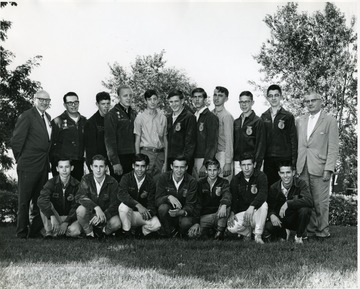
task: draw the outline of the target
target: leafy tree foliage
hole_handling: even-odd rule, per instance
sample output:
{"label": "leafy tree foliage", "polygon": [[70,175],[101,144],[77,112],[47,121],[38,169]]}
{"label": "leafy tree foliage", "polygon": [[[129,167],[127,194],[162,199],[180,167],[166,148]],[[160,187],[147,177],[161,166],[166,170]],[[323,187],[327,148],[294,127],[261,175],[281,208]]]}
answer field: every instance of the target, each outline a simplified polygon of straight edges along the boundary
{"label": "leafy tree foliage", "polygon": [[[347,25],[345,17],[334,4],[326,3],[324,11],[318,11],[311,15],[297,12],[298,4],[292,2],[280,8],[274,15],[267,15],[264,21],[271,31],[271,37],[262,46],[259,54],[254,57],[262,67],[261,71],[265,76],[263,80],[267,84],[278,83],[283,88],[285,99],[284,105],[297,117],[305,112],[302,98],[307,90],[316,90],[321,94],[324,100],[324,109],[335,117],[338,122],[340,137],[340,161],[337,166],[340,173],[345,175],[344,182],[344,187],[357,187],[357,117],[356,113],[357,99],[357,35],[355,31],[355,16],[351,19],[350,26]],[[266,91],[265,85],[261,85],[251,82],[255,87],[263,92]]]}
{"label": "leafy tree foliage", "polygon": [[[30,79],[29,76],[33,68],[39,65],[39,61],[41,60],[41,56],[37,56],[29,60],[24,64],[17,66],[14,70],[10,70],[9,67],[15,57],[13,53],[3,47],[3,44],[7,38],[7,32],[11,27],[11,21],[0,20],[0,38],[1,42],[0,49],[0,57],[1,61],[0,70],[0,162],[1,174],[12,167],[14,161],[7,155],[10,140],[17,118],[21,113],[32,106],[31,102],[34,94],[40,87],[40,83]],[[8,3],[14,6],[18,5],[14,2],[1,2],[1,8],[4,8]],[[0,188],[4,185],[1,181]]]}
{"label": "leafy tree foliage", "polygon": [[111,78],[102,82],[105,87],[115,93],[117,88],[122,85],[129,85],[132,89],[134,93],[134,108],[138,111],[143,110],[146,106],[143,96],[144,92],[148,89],[154,89],[158,92],[160,108],[170,113],[170,110],[166,99],[168,92],[172,89],[179,89],[185,94],[185,103],[191,107],[189,99],[192,90],[195,86],[186,75],[185,73],[172,67],[166,67],[166,62],[164,58],[165,51],[164,50],[159,53],[155,53],[154,55],[142,56],[137,56],[134,63],[131,66],[131,70],[129,71],[118,63],[116,61],[113,65],[109,65],[111,74]]}

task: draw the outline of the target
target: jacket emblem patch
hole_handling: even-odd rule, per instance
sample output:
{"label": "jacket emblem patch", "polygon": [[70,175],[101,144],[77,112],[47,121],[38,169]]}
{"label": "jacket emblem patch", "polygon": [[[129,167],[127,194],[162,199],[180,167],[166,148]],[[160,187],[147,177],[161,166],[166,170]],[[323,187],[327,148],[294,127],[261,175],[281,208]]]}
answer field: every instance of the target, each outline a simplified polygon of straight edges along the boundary
{"label": "jacket emblem patch", "polygon": [[203,131],[204,127],[204,123],[202,121],[199,126],[199,130],[200,132]]}
{"label": "jacket emblem patch", "polygon": [[215,191],[216,196],[221,196],[221,187],[217,187],[216,186]]}
{"label": "jacket emblem patch", "polygon": [[246,134],[250,136],[253,132],[252,127],[253,126],[247,126],[246,133]]}
{"label": "jacket emblem patch", "polygon": [[251,187],[251,193],[253,194],[257,194],[258,190],[256,184],[252,184]]}
{"label": "jacket emblem patch", "polygon": [[177,123],[175,127],[175,131],[180,131],[181,129],[181,123]]}
{"label": "jacket emblem patch", "polygon": [[148,192],[147,191],[143,191],[143,193],[139,196],[142,198],[146,198],[148,196]]}
{"label": "jacket emblem patch", "polygon": [[73,201],[74,199],[74,195],[73,194],[69,194],[69,196],[67,198],[68,201]]}
{"label": "jacket emblem patch", "polygon": [[284,129],[285,127],[284,120],[279,120],[278,127],[280,129]]}

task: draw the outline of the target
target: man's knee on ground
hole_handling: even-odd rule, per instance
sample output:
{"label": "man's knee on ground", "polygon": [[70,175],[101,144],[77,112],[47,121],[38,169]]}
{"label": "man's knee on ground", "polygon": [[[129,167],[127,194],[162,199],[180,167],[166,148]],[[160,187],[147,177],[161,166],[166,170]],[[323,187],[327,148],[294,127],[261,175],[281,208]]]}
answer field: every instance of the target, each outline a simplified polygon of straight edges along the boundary
{"label": "man's knee on ground", "polygon": [[179,228],[180,232],[184,234],[187,233],[187,232],[193,224],[193,222],[192,218],[186,217],[180,217],[179,220]]}
{"label": "man's knee on ground", "polygon": [[171,208],[170,205],[166,204],[161,204],[158,209],[158,213],[160,217],[162,217],[166,215],[170,209]]}
{"label": "man's knee on ground", "polygon": [[67,228],[66,236],[71,237],[78,237],[81,233],[81,229],[80,225],[77,226],[73,224],[71,225]]}
{"label": "man's knee on ground", "polygon": [[119,214],[127,214],[130,210],[130,208],[126,205],[123,203],[121,203],[118,208]]}

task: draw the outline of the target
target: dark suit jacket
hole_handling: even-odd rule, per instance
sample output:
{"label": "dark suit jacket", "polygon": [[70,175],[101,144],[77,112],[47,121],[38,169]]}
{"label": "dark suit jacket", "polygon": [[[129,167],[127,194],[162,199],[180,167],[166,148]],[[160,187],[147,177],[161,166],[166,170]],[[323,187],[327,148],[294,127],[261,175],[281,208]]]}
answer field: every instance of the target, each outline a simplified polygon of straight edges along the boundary
{"label": "dark suit jacket", "polygon": [[336,119],[333,117],[321,111],[319,118],[308,141],[307,138],[307,128],[309,115],[303,116],[296,120],[296,123],[298,135],[298,146],[297,171],[299,174],[303,171],[306,160],[309,173],[316,176],[322,176],[325,169],[326,170],[333,172],[335,168],[335,164],[338,156],[339,146],[339,134]]}
{"label": "dark suit jacket", "polygon": [[[11,141],[11,145],[15,159],[17,163],[17,170],[29,171],[49,169],[49,157],[48,157],[50,146],[49,136],[45,124],[36,107],[33,107],[20,115],[16,123]],[[46,117],[50,123],[51,118],[50,115],[45,112]]]}

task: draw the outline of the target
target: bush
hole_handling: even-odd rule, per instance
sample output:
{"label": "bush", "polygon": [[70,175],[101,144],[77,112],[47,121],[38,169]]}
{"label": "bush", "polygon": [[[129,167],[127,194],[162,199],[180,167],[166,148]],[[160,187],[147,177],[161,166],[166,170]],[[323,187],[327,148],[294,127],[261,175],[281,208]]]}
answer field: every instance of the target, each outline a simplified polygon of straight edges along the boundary
{"label": "bush", "polygon": [[330,225],[353,226],[357,226],[357,196],[349,196],[338,194],[334,194],[330,197],[329,220]]}
{"label": "bush", "polygon": [[2,190],[0,192],[0,225],[12,223],[16,223],[17,211],[17,206],[18,202],[17,198],[17,194],[14,192]]}

